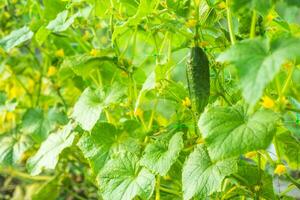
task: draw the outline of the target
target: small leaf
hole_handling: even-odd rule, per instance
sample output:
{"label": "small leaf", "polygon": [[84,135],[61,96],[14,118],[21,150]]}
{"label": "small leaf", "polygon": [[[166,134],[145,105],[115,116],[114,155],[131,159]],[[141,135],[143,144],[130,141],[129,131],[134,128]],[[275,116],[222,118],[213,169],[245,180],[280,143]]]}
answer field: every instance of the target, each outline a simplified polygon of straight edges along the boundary
{"label": "small leaf", "polygon": [[264,89],[269,82],[272,81],[275,76],[279,71],[282,64],[288,60],[295,60],[300,59],[300,39],[296,38],[287,38],[284,37],[277,39],[270,42],[266,39],[260,38],[245,40],[236,44],[226,51],[219,56],[217,60],[221,62],[228,62],[236,66],[240,79],[242,91],[244,97],[247,102],[251,104],[255,104],[263,94]]}
{"label": "small leaf", "polygon": [[110,199],[119,200],[131,200],[138,196],[144,199],[150,199],[154,189],[155,181],[155,175],[146,169],[139,166],[139,159],[135,154],[127,153],[128,154],[123,154],[109,161],[100,172],[98,179],[100,188],[103,195],[103,200],[112,200]]}
{"label": "small leaf", "polygon": [[159,139],[152,144],[147,145],[145,152],[141,160],[141,165],[142,165],[159,174],[162,176],[166,175],[169,170],[174,163],[177,159],[181,150],[182,150],[183,146],[182,132],[179,132],[175,134],[170,138],[166,138],[170,140],[164,141],[161,140],[163,139]]}
{"label": "small leaf", "polygon": [[75,138],[75,134],[71,133],[72,129],[72,125],[68,124],[60,130],[55,133],[50,134],[46,140],[42,143],[37,153],[27,161],[27,168],[29,171],[31,175],[37,175],[41,173],[43,169],[53,169],[55,168],[59,158],[60,153],[66,148],[72,145],[74,138]]}
{"label": "small leaf", "polygon": [[206,148],[204,145],[198,145],[192,153],[190,154],[183,167],[182,177],[183,191],[183,199],[188,200],[195,196],[205,197],[215,192],[220,190],[221,184],[224,178],[229,175],[237,171],[237,159],[233,158],[217,161],[213,162],[210,157]]}
{"label": "small leaf", "polygon": [[268,110],[261,110],[256,112],[251,116],[247,116],[243,108],[238,106],[224,108],[222,107],[217,107],[211,108],[201,115],[199,122],[199,127],[205,139],[206,144],[208,145],[208,149],[213,159],[225,158],[234,156],[238,156],[247,152],[267,148],[271,142],[276,129],[276,122],[278,118],[276,114]]}
{"label": "small leaf", "polygon": [[0,40],[0,47],[4,48],[4,50],[8,52],[9,51],[14,47],[20,44],[21,44],[26,41],[31,39],[33,35],[33,32],[26,26],[23,27],[17,30],[12,31],[11,33]]}

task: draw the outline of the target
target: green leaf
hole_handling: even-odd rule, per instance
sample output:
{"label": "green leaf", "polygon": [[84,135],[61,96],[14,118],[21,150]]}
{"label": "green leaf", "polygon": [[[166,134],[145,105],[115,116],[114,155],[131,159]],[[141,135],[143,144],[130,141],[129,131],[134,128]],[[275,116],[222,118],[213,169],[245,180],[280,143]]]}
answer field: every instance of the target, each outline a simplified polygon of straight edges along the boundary
{"label": "green leaf", "polygon": [[33,145],[33,141],[27,135],[23,134],[7,134],[0,137],[0,144],[1,142],[0,151],[0,166],[3,165],[3,166],[10,165],[18,164],[21,160],[24,153]]}
{"label": "green leaf", "polygon": [[208,109],[201,116],[198,124],[209,150],[211,156],[215,159],[237,156],[250,151],[262,149],[266,149],[271,142],[276,129],[276,122],[278,118],[276,114],[268,110],[259,110],[249,117],[241,106],[235,106],[226,108],[220,107],[216,107]]}
{"label": "green leaf", "polygon": [[52,31],[48,30],[45,26],[43,26],[39,28],[34,37],[36,41],[37,41],[39,45],[42,45],[46,40],[48,36],[51,32]]}
{"label": "green leaf", "polygon": [[119,200],[131,200],[137,196],[141,197],[143,199],[150,199],[154,189],[155,181],[155,175],[146,169],[139,166],[139,159],[135,154],[127,153],[128,154],[123,154],[107,162],[107,163],[101,171],[98,178],[99,182],[99,186],[101,190],[104,200],[112,200],[110,199]]}
{"label": "green leaf", "polygon": [[79,99],[76,103],[74,107],[74,112],[73,110],[72,118],[77,122],[78,122],[83,129],[89,131],[93,128],[97,121],[100,117],[102,110],[111,104],[116,102],[123,96],[124,92],[123,86],[122,86],[118,84],[113,84],[106,93],[102,90],[98,89],[86,88],[81,95]]}
{"label": "green leaf", "polygon": [[143,156],[141,160],[141,165],[142,165],[155,172],[163,176],[167,174],[171,167],[177,159],[181,150],[182,150],[183,146],[182,132],[177,132],[179,133],[174,134],[171,138],[169,137],[157,140],[152,144],[147,145]]}
{"label": "green leaf", "polygon": [[258,171],[258,166],[242,161],[239,163],[238,170],[236,176],[241,178],[240,184],[247,187],[249,189],[254,193],[258,192],[256,187],[259,186],[259,191],[260,197],[267,199],[276,199],[275,196],[273,188],[273,181],[272,176],[268,174],[264,171],[262,170]]}
{"label": "green leaf", "polygon": [[243,95],[246,101],[251,104],[255,104],[263,94],[264,89],[269,82],[272,81],[275,76],[279,71],[282,64],[288,60],[295,60],[300,58],[300,51],[298,51],[300,47],[300,39],[291,37],[287,38],[281,37],[281,38],[274,40],[270,42],[266,39],[260,38],[245,40],[234,45],[229,49],[220,55],[217,60],[220,62],[228,62],[236,66],[240,80]]}
{"label": "green leaf", "polygon": [[59,158],[60,153],[66,148],[71,146],[75,137],[75,133],[71,133],[72,129],[72,124],[68,124],[60,130],[55,133],[50,134],[46,140],[42,143],[39,149],[35,155],[28,160],[27,164],[27,168],[29,171],[31,175],[37,175],[41,173],[43,169],[53,169],[55,168]]}
{"label": "green leaf", "polygon": [[31,197],[32,200],[43,200],[41,199],[53,200],[57,199],[60,193],[61,182],[60,178],[56,177],[54,177],[54,178],[50,180],[45,183],[39,188],[38,189]]}
{"label": "green leaf", "polygon": [[85,157],[87,158],[94,173],[95,174],[97,175],[100,170],[104,165],[107,161],[109,157],[110,150],[115,141],[115,138],[117,134],[117,131],[114,125],[104,122],[100,122],[102,123],[97,123],[96,125],[90,133],[87,132],[82,136],[77,144],[82,151]]}
{"label": "green leaf", "polygon": [[286,132],[276,135],[277,142],[279,154],[284,158],[285,158],[288,163],[289,167],[290,167],[296,170],[299,168],[300,154],[300,141],[290,133],[289,132]]}
{"label": "green leaf", "polygon": [[21,132],[28,134],[38,143],[39,143],[46,139],[50,131],[52,131],[55,126],[57,123],[61,124],[65,124],[67,123],[67,119],[65,115],[54,108],[49,109],[48,113],[44,113],[43,110],[36,108],[31,108],[33,109],[28,109],[27,111],[23,116],[23,122],[21,126]]}
{"label": "green leaf", "polygon": [[11,33],[0,40],[0,47],[1,47],[6,51],[8,52],[9,51],[14,47],[21,44],[26,41],[31,39],[33,35],[33,32],[26,26],[23,27],[17,30],[12,31]]}
{"label": "green leaf", "polygon": [[60,32],[64,31],[71,25],[72,25],[75,19],[78,15],[79,14],[75,14],[71,16],[71,17],[67,19],[68,15],[68,10],[63,10],[65,11],[60,12],[54,20],[50,21],[46,28],[53,31],[54,32]]}
{"label": "green leaf", "polygon": [[102,91],[100,90],[94,90],[90,88],[86,88],[81,95],[78,101],[76,102],[72,116],[73,119],[78,122],[83,129],[89,131],[93,128],[100,116],[103,108],[102,101],[104,95]]}
{"label": "green leaf", "polygon": [[267,15],[269,10],[272,8],[272,0],[237,0],[233,0],[231,6],[233,11],[236,12],[250,12],[247,10],[257,10],[259,13],[263,15]]}
{"label": "green leaf", "polygon": [[221,184],[224,178],[229,175],[237,171],[237,159],[233,158],[217,161],[213,162],[210,157],[209,153],[204,145],[197,145],[194,151],[190,154],[183,167],[182,179],[183,189],[183,199],[188,200],[195,196],[207,196],[215,192],[220,190]]}

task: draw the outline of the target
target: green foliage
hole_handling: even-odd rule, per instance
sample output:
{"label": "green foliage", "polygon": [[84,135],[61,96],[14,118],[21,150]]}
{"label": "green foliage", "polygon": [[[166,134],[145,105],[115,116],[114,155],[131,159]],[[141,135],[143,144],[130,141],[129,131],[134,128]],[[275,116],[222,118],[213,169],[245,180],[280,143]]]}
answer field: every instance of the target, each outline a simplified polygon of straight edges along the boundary
{"label": "green foliage", "polygon": [[98,0],[5,0],[0,3],[0,199],[40,199],[166,200],[214,199],[222,200],[256,200],[299,199],[300,128],[300,4],[297,0]]}

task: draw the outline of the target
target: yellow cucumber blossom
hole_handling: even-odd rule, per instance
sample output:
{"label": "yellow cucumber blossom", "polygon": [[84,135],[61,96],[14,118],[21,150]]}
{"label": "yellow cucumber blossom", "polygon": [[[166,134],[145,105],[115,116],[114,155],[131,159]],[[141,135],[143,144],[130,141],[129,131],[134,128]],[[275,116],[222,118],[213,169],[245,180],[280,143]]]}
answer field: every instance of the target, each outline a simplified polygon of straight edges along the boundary
{"label": "yellow cucumber blossom", "polygon": [[269,109],[273,108],[275,105],[275,104],[274,100],[267,96],[264,96],[262,99],[262,106]]}
{"label": "yellow cucumber blossom", "polygon": [[143,115],[143,111],[139,108],[138,108],[134,111],[134,115],[137,117],[142,117]]}
{"label": "yellow cucumber blossom", "polygon": [[93,49],[90,51],[90,55],[93,56],[97,56],[98,54],[98,50],[97,49]]}
{"label": "yellow cucumber blossom", "polygon": [[49,77],[50,77],[56,74],[57,72],[57,70],[55,66],[51,66],[48,68],[47,75]]}
{"label": "yellow cucumber blossom", "polygon": [[256,156],[257,154],[257,152],[256,151],[252,151],[245,154],[246,159],[247,158],[250,159]]}
{"label": "yellow cucumber blossom", "polygon": [[275,171],[274,169],[274,174],[280,175],[284,174],[287,170],[285,166],[286,165],[280,164],[278,166],[277,164]]}
{"label": "yellow cucumber blossom", "polygon": [[57,57],[64,57],[65,53],[64,55],[64,50],[62,49],[60,49],[56,51],[55,54]]}
{"label": "yellow cucumber blossom", "polygon": [[196,26],[197,21],[194,19],[190,19],[186,22],[186,26],[189,28],[192,28]]}
{"label": "yellow cucumber blossom", "polygon": [[187,97],[186,96],[184,100],[182,100],[182,105],[185,107],[190,108],[191,106],[191,102],[189,98]]}

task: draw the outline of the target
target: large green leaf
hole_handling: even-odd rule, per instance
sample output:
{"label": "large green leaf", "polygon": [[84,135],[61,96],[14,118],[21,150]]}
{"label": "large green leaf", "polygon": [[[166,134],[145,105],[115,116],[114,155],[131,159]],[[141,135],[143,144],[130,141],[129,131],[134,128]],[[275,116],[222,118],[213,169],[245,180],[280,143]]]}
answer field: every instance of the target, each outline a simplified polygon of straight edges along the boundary
{"label": "large green leaf", "polygon": [[289,132],[286,132],[276,135],[277,143],[279,149],[278,150],[281,156],[286,159],[286,160],[291,168],[297,169],[299,168],[300,156],[300,141],[290,133]]}
{"label": "large green leaf", "polygon": [[208,149],[213,159],[226,158],[226,157],[237,156],[250,151],[262,149],[266,149],[271,142],[276,129],[277,115],[271,111],[265,110],[260,110],[256,112],[251,116],[247,116],[244,110],[241,106],[235,106],[233,107],[214,107],[207,110],[201,116],[198,124],[208,146]]}
{"label": "large green leaf", "polygon": [[141,160],[141,165],[142,165],[159,174],[163,176],[166,175],[169,170],[174,163],[177,159],[181,150],[182,150],[183,146],[182,132],[178,132],[171,137],[163,138],[164,139],[159,139],[152,144],[147,145],[145,152]]}
{"label": "large green leaf", "polygon": [[119,200],[131,200],[135,197],[138,196],[144,199],[149,199],[153,193],[155,182],[155,175],[146,169],[139,166],[139,159],[135,154],[127,153],[114,158],[108,162],[100,172],[98,179],[99,179],[99,184],[104,200],[112,200],[110,199]]}
{"label": "large green leaf", "polygon": [[108,92],[106,93],[102,90],[98,89],[86,88],[81,95],[78,101],[76,102],[72,116],[74,120],[78,122],[83,129],[89,131],[93,128],[100,116],[103,109],[111,104],[117,102],[124,93],[124,89],[122,89],[122,85],[115,84],[110,87]]}
{"label": "large green leaf", "polygon": [[37,175],[41,173],[43,169],[53,169],[55,168],[59,158],[60,153],[66,148],[72,145],[73,141],[75,137],[75,134],[71,132],[73,127],[70,123],[64,127],[60,130],[55,133],[50,134],[46,140],[42,143],[39,149],[35,155],[29,159],[27,163],[27,167],[31,175]]}
{"label": "large green leaf", "polygon": [[22,157],[26,150],[27,150],[32,146],[33,142],[29,136],[24,134],[7,134],[0,137],[0,144],[1,142],[0,151],[0,166],[3,165],[10,165],[17,164],[20,160],[21,162]]}
{"label": "large green leaf", "polygon": [[23,27],[17,30],[12,31],[11,33],[0,40],[0,47],[1,47],[6,51],[8,52],[10,50],[14,47],[32,38],[33,34],[33,32],[26,26]]}
{"label": "large green leaf", "polygon": [[221,184],[224,178],[229,175],[237,171],[237,159],[233,158],[217,161],[212,161],[208,152],[204,145],[198,145],[195,149],[189,156],[184,165],[183,170],[182,178],[183,190],[183,199],[188,200],[195,196],[207,196],[215,192],[220,190]]}
{"label": "large green leaf", "polygon": [[26,113],[23,116],[23,121],[21,127],[21,132],[28,134],[38,143],[42,142],[45,138],[46,139],[50,131],[54,129],[56,124],[66,124],[67,120],[66,115],[55,108],[53,108],[49,109],[48,113],[44,113],[43,110],[36,108],[31,108],[33,109],[28,109]]}
{"label": "large green leaf", "polygon": [[245,40],[234,45],[229,49],[220,55],[217,60],[221,62],[228,62],[236,66],[240,80],[243,95],[247,102],[251,104],[255,104],[263,94],[264,89],[269,82],[273,80],[274,76],[278,73],[282,64],[288,60],[294,60],[300,57],[300,39],[296,38],[287,38],[283,37],[278,39],[277,39],[270,42],[266,39],[260,38]]}
{"label": "large green leaf", "polygon": [[96,125],[90,133],[87,132],[82,136],[77,144],[82,151],[84,155],[88,160],[91,166],[94,173],[94,174],[98,174],[99,171],[104,165],[108,159],[111,146],[114,144],[117,133],[117,131],[114,125],[104,122],[100,122],[102,123],[97,123]]}
{"label": "large green leaf", "polygon": [[94,90],[90,88],[86,88],[81,95],[78,101],[76,102],[72,116],[74,120],[78,122],[82,128],[89,131],[93,128],[100,116],[103,108],[102,101],[104,94],[101,90]]}

